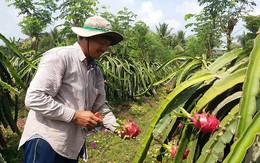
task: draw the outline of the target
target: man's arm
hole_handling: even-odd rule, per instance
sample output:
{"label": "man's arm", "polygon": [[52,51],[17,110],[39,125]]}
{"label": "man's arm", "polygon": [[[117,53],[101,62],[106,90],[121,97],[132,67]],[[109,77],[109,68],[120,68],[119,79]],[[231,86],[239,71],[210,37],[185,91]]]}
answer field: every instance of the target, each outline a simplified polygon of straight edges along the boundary
{"label": "man's arm", "polygon": [[61,86],[64,73],[66,68],[65,64],[59,56],[55,54],[48,54],[48,56],[43,56],[35,76],[30,85],[27,91],[25,100],[25,104],[27,108],[35,111],[49,118],[67,122],[71,121],[75,113],[74,109],[67,107],[60,103],[54,100],[54,98],[58,92]]}

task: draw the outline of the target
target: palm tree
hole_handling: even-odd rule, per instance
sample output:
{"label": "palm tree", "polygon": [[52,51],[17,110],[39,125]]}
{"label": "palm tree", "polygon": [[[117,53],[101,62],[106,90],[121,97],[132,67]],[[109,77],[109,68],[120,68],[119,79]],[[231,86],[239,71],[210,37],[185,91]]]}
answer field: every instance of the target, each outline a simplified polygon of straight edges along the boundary
{"label": "palm tree", "polygon": [[157,25],[156,27],[156,31],[159,36],[159,37],[161,40],[163,44],[164,45],[166,46],[170,44],[170,40],[172,36],[171,37],[173,28],[169,28],[168,25],[170,24],[162,23],[163,24],[159,23],[159,28]]}
{"label": "palm tree", "polygon": [[245,32],[242,33],[244,34],[237,36],[237,40],[243,48],[244,46],[245,48],[246,43],[248,39],[247,40],[247,36]]}
{"label": "palm tree", "polygon": [[56,28],[58,27],[54,27],[53,31],[52,29],[51,32],[49,34],[51,37],[55,45],[53,46],[58,46],[62,41],[61,32]]}
{"label": "palm tree", "polygon": [[184,45],[186,41],[185,40],[185,32],[181,30],[180,29],[177,33],[177,41],[179,45]]}
{"label": "palm tree", "polygon": [[177,46],[177,45],[183,47],[184,47],[186,42],[185,37],[185,32],[181,30],[180,30],[176,33],[178,34],[174,34],[172,39],[171,42],[171,47],[173,47],[173,48]]}

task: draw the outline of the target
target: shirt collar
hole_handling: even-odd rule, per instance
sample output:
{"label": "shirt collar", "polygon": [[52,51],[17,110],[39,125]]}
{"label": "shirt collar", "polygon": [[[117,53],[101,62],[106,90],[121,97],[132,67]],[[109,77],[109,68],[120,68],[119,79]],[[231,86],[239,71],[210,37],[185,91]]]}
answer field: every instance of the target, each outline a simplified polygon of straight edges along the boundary
{"label": "shirt collar", "polygon": [[81,62],[86,62],[87,64],[87,69],[90,70],[88,69],[93,69],[97,67],[97,64],[95,60],[93,59],[92,59],[88,62],[86,61],[86,57],[81,48],[79,44],[78,43],[77,41],[76,43],[74,43],[73,47],[76,47],[74,48],[79,49],[80,53],[79,51],[78,56]]}
{"label": "shirt collar", "polygon": [[79,49],[79,53],[77,53],[80,60],[82,63],[86,58],[86,57],[83,52],[79,44],[78,43],[77,41],[76,43],[74,43],[73,47],[76,47],[74,48]]}

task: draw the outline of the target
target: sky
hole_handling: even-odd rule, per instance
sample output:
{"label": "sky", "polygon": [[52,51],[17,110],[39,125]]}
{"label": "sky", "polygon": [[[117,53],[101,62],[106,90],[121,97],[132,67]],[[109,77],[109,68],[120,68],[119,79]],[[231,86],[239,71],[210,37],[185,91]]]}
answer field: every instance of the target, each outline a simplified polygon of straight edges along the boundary
{"label": "sky", "polygon": [[[192,34],[191,29],[185,29],[185,25],[190,22],[185,22],[184,17],[188,13],[197,14],[201,11],[202,7],[199,6],[197,0],[99,0],[99,4],[100,6],[104,5],[109,7],[108,11],[114,14],[121,10],[125,7],[130,11],[138,15],[136,21],[140,20],[145,22],[150,28],[150,29],[155,30],[156,26],[159,26],[159,23],[167,23],[169,28],[173,28],[173,32],[175,33],[179,30],[184,30],[187,36]],[[21,38],[26,38],[27,36],[21,33],[21,28],[17,25],[22,19],[22,17],[18,17],[19,10],[15,9],[13,6],[9,7],[6,5],[8,5],[4,0],[0,0],[0,18],[1,22],[0,29],[0,33],[4,35],[6,38],[10,38],[15,37],[16,39]],[[233,31],[233,35],[237,35],[242,34],[242,32],[246,30],[243,25],[240,21]],[[252,15],[260,15],[260,0],[254,0],[257,4]]]}

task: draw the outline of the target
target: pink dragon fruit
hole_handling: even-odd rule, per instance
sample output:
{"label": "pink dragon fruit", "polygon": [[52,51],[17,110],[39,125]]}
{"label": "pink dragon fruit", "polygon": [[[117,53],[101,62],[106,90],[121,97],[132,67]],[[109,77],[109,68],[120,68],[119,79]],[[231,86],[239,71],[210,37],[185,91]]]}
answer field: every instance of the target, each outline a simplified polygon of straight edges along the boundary
{"label": "pink dragon fruit", "polygon": [[201,131],[201,132],[206,133],[212,133],[216,130],[218,129],[220,122],[214,115],[208,114],[205,112],[204,112],[200,114],[198,113],[194,113],[194,115],[189,117],[193,123],[195,127]]}
{"label": "pink dragon fruit", "polygon": [[183,127],[182,123],[179,123],[177,127],[179,129],[181,129]]}
{"label": "pink dragon fruit", "polygon": [[173,159],[174,156],[175,158],[177,148],[179,147],[177,146],[172,146],[171,149],[170,153]]}
{"label": "pink dragon fruit", "polygon": [[[169,151],[173,159],[175,157],[177,149],[178,149],[178,145],[175,145],[170,147],[170,146],[166,144],[162,145]],[[187,147],[183,155],[183,159],[186,159],[189,153],[189,149],[188,151]]]}
{"label": "pink dragon fruit", "polygon": [[135,139],[141,132],[141,131],[134,120],[128,120],[128,121],[124,123],[121,127],[122,127],[122,129],[120,133],[122,138],[131,138]]}

